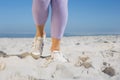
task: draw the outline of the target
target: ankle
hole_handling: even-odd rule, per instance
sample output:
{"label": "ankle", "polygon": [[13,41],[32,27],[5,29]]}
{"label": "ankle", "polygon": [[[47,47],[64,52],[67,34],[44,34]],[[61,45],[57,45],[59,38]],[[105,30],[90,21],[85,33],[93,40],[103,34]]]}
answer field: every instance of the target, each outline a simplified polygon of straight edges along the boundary
{"label": "ankle", "polygon": [[56,51],[60,51],[60,40],[56,38],[52,38],[52,43],[51,48],[51,52]]}
{"label": "ankle", "polygon": [[35,37],[39,37],[43,38],[47,35],[45,33],[43,34],[38,34],[36,33]]}
{"label": "ankle", "polygon": [[39,32],[37,31],[35,36],[37,37],[41,37],[42,36],[41,32]]}

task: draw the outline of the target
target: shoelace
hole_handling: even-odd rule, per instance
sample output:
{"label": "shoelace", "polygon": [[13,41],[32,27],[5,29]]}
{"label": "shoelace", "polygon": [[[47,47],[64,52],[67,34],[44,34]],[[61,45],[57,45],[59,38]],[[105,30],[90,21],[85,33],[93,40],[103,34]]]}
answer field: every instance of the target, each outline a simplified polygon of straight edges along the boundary
{"label": "shoelace", "polygon": [[[32,48],[33,48],[37,50],[42,49],[42,46],[44,46],[44,43],[40,42],[42,41],[40,40],[35,39],[32,43]],[[40,45],[38,44],[43,43]],[[39,42],[38,43],[38,41],[39,41]],[[41,46],[41,47],[40,48],[40,46]]]}

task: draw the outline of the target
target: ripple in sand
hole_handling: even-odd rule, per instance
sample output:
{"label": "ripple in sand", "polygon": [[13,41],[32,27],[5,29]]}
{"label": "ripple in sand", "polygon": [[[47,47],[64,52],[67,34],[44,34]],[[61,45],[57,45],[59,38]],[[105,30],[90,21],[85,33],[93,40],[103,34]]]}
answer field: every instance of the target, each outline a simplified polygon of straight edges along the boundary
{"label": "ripple in sand", "polygon": [[0,57],[7,57],[7,54],[5,52],[1,51],[0,52]]}
{"label": "ripple in sand", "polygon": [[16,72],[16,73],[11,75],[9,78],[9,80],[47,80],[45,79],[39,79],[29,75],[21,75],[21,74]]}
{"label": "ripple in sand", "polygon": [[19,55],[17,56],[22,59],[30,55],[30,53],[26,52],[23,53]]}
{"label": "ripple in sand", "polygon": [[16,56],[22,59],[30,55],[30,53],[26,52],[25,52],[21,54],[12,54],[8,55],[8,54],[2,51],[0,51],[0,57],[5,57]]}

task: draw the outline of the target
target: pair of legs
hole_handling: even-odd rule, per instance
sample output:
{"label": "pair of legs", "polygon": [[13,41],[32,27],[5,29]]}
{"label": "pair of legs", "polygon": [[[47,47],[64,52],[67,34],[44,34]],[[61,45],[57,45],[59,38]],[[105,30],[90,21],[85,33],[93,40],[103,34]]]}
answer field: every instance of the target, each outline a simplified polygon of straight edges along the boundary
{"label": "pair of legs", "polygon": [[44,33],[45,35],[44,27],[45,29],[45,24],[47,20],[49,12],[49,6],[51,5],[52,10],[51,13],[52,11],[51,20],[51,32],[52,42],[51,51],[58,50],[59,52],[60,48],[60,41],[63,36],[67,21],[68,13],[68,0],[33,0],[33,4],[32,9],[33,17],[35,22],[36,28],[36,37],[43,37]]}

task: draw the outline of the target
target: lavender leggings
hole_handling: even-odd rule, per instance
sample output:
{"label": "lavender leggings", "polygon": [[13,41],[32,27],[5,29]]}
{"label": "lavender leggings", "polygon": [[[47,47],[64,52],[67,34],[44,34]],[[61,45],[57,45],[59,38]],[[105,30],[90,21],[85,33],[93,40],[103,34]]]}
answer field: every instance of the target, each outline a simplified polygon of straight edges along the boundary
{"label": "lavender leggings", "polygon": [[42,25],[46,23],[48,17],[49,9],[49,5],[51,5],[52,10],[51,25],[51,37],[55,38],[60,39],[63,37],[64,31],[67,23],[68,11],[68,0],[33,0],[32,13],[33,11],[33,17],[36,25]]}

